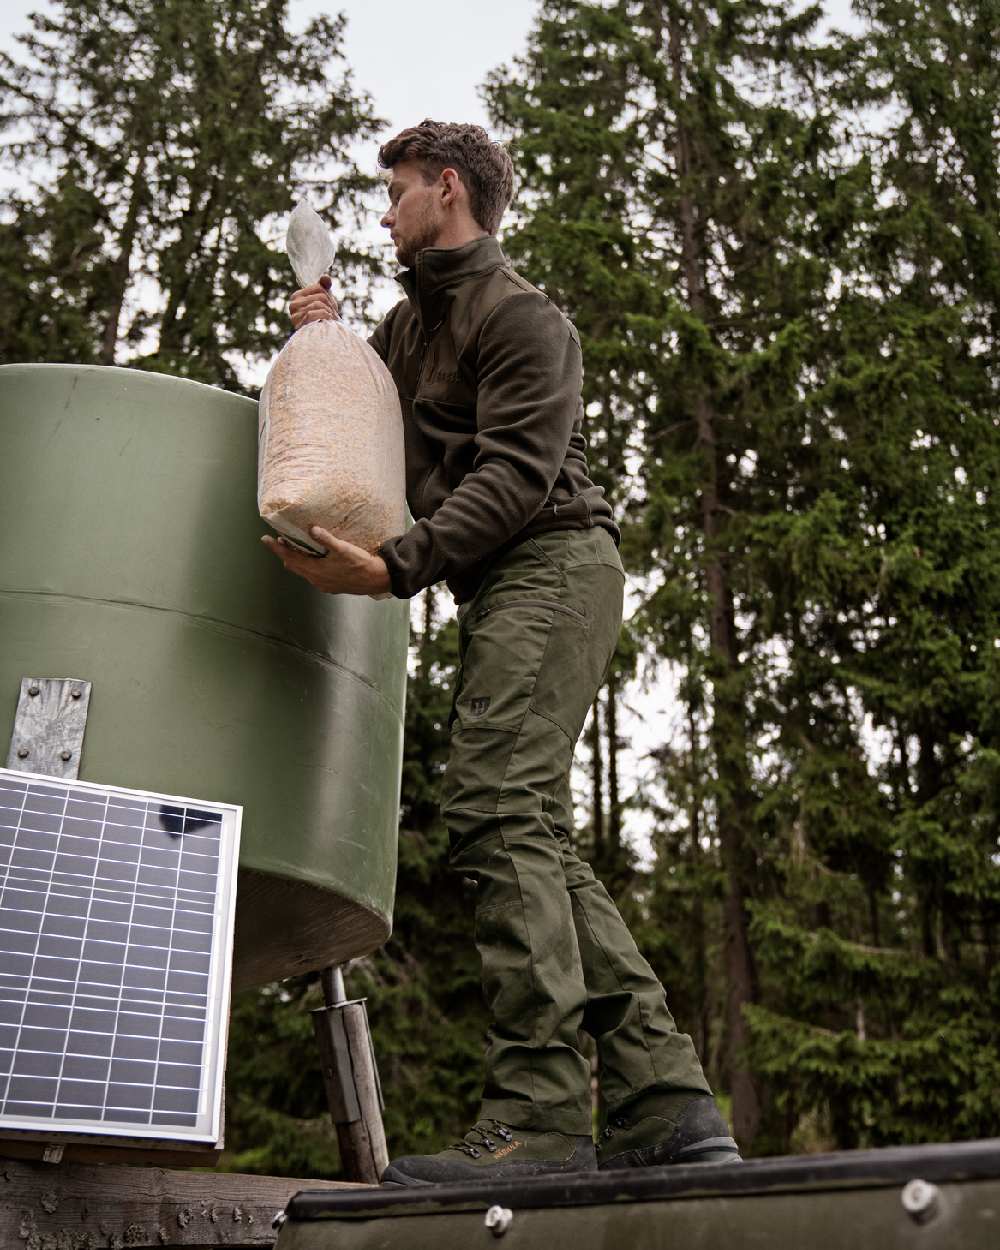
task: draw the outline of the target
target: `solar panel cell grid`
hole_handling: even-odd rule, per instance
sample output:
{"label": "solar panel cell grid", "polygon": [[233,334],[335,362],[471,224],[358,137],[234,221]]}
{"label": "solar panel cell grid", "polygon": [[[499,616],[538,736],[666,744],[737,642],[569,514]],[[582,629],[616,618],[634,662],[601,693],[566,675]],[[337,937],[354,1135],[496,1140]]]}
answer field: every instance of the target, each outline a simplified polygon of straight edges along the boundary
{"label": "solar panel cell grid", "polygon": [[[99,1123],[109,1131],[138,1127],[152,1135],[174,1136],[206,1125],[208,1045],[220,1036],[219,1003],[209,999],[231,936],[231,887],[238,831],[238,809],[163,801],[160,796],[129,795],[75,783],[49,782],[0,770],[0,1122],[14,1123],[19,1119]],[[221,1070],[221,1057],[216,1053],[213,1070]]]}

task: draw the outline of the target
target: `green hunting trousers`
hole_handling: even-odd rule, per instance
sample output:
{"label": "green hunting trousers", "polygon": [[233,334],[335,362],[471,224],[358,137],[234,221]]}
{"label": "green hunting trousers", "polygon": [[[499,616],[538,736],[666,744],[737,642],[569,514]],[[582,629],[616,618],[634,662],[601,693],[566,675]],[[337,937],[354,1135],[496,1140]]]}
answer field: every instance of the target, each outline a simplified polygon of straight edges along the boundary
{"label": "green hunting trousers", "polygon": [[659,981],[639,952],[609,895],[569,844],[573,824],[570,773],[574,747],[613,656],[621,624],[624,576],[614,541],[604,529],[543,532],[496,560],[474,599],[459,609],[460,655],[442,807],[450,838],[452,867],[476,883],[475,938],[482,960],[484,994],[491,1014],[482,1115],[519,1127],[589,1135],[592,1127],[589,1063],[578,1048],[581,1028],[597,1039],[601,1089],[612,1111],[644,1089],[709,1089],[690,1037],[677,1031]]}

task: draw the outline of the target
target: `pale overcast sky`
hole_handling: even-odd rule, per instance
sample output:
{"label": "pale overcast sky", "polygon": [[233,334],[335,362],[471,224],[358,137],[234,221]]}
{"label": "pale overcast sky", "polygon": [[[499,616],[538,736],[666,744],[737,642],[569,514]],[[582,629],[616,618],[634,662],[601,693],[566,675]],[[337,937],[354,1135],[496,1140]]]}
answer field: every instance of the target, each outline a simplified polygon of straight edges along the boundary
{"label": "pale overcast sky", "polygon": [[[486,116],[475,90],[490,70],[520,51],[537,5],[535,0],[467,0],[459,5],[452,0],[378,0],[366,4],[359,0],[289,0],[292,23],[298,29],[316,14],[346,12],[348,21],[345,49],[358,86],[370,92],[380,113],[393,131],[427,116],[442,120],[468,120],[486,124]],[[48,7],[44,0],[0,0],[0,47],[11,48],[13,35],[28,28],[28,13]]]}
{"label": "pale overcast sky", "polygon": [[[387,121],[391,132],[428,116],[441,120],[488,122],[476,90],[490,70],[508,61],[521,50],[537,8],[537,0],[419,0],[345,0],[290,0],[291,19],[297,28],[319,13],[347,13],[346,51],[358,85],[372,94],[378,111]],[[11,48],[13,35],[28,28],[28,13],[48,7],[44,0],[0,0],[0,47]],[[825,0],[831,21],[849,21],[850,0]]]}

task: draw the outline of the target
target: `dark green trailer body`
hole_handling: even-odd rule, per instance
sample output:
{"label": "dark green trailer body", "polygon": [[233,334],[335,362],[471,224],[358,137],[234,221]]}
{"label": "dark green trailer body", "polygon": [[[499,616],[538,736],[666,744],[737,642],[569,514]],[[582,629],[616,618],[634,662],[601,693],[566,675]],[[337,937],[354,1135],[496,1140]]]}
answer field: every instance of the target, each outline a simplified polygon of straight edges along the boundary
{"label": "dark green trailer body", "polygon": [[11,364],[0,369],[0,726],[5,757],[22,677],[72,677],[94,683],[79,775],[86,780],[239,804],[244,808],[234,961],[236,986],[260,983],[358,956],[377,948],[389,934],[393,902],[409,614],[403,601],[323,595],[288,573],[261,545],[256,499],[257,406],[253,401],[184,379],[123,368]]}
{"label": "dark green trailer body", "polygon": [[998,1250],[1000,1246],[1000,1139],[980,1142],[759,1160],[731,1166],[693,1166],[530,1179],[517,1183],[481,1183],[400,1190],[304,1191],[292,1199],[281,1223],[276,1250],[481,1250],[497,1245],[500,1250],[822,1250]]}

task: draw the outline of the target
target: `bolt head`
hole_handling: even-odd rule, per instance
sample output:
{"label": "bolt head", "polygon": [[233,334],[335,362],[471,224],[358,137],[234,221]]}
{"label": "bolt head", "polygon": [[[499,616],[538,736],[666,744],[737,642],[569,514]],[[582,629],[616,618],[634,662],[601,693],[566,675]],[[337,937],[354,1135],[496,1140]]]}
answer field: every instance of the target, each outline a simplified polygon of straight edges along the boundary
{"label": "bolt head", "polygon": [[485,1217],[485,1227],[491,1231],[495,1237],[503,1236],[511,1226],[513,1218],[513,1213],[510,1209],[497,1205],[493,1205],[488,1210]]}
{"label": "bolt head", "polygon": [[68,750],[64,750],[60,753],[60,757],[64,762],[68,762],[72,757],[72,753]]}
{"label": "bolt head", "polygon": [[40,692],[40,688],[36,685],[32,685],[28,690],[29,696],[33,697],[37,696]]}
{"label": "bolt head", "polygon": [[75,689],[71,691],[71,698],[75,700],[79,700],[82,696],[82,691],[79,689]]}
{"label": "bolt head", "polygon": [[17,754],[18,758],[23,759],[27,758],[29,754],[29,749],[25,747],[22,747],[17,750]]}
{"label": "bolt head", "polygon": [[919,1178],[914,1178],[905,1185],[902,1191],[901,1200],[904,1209],[915,1221],[922,1222],[931,1218],[935,1212],[939,1194],[938,1187]]}

